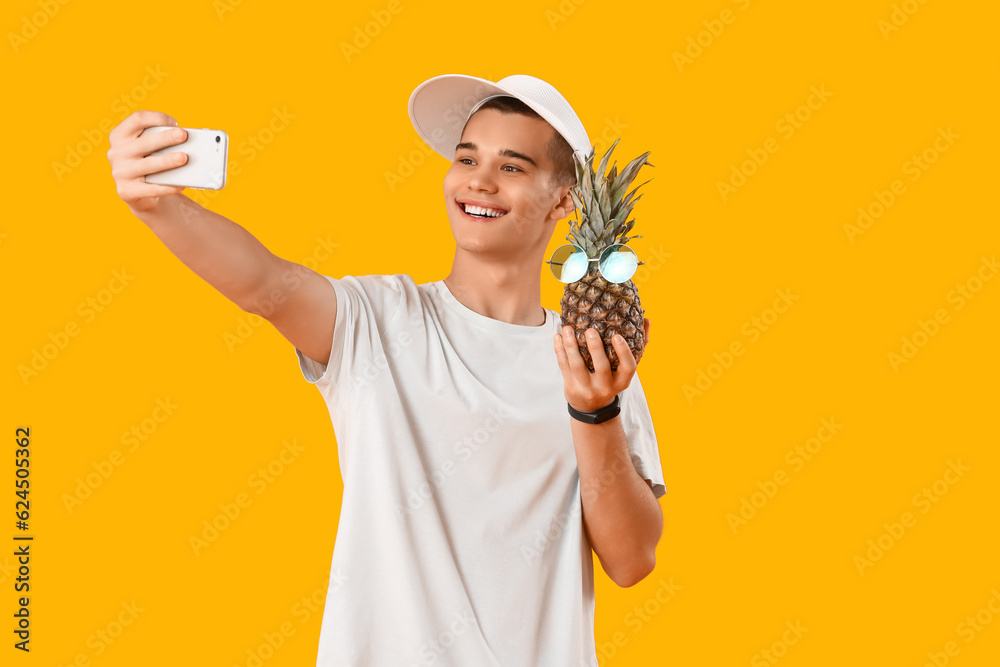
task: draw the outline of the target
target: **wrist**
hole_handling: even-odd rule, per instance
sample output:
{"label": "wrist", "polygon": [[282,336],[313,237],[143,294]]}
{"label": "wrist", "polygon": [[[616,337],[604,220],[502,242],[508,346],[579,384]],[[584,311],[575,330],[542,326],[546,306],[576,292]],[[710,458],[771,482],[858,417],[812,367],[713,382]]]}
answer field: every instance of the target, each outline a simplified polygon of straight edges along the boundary
{"label": "wrist", "polygon": [[181,208],[185,203],[182,198],[187,199],[192,203],[196,203],[180,194],[161,196],[154,202],[146,204],[143,208],[129,207],[133,215],[148,226],[167,225],[172,224],[183,217]]}
{"label": "wrist", "polygon": [[621,410],[619,395],[615,395],[614,399],[608,404],[604,406],[590,410],[580,410],[567,403],[567,407],[571,417],[579,421],[590,424],[598,424],[603,423],[618,416]]}

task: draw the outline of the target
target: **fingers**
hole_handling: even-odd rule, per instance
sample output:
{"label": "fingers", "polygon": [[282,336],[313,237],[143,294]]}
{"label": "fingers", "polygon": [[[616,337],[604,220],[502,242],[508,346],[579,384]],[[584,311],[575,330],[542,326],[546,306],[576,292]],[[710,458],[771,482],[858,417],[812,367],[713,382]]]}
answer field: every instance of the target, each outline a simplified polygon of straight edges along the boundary
{"label": "fingers", "polygon": [[155,126],[178,126],[177,122],[173,117],[161,112],[145,110],[139,110],[134,112],[127,117],[109,133],[109,140],[113,143],[124,138],[134,138],[139,136],[145,128]]}
{"label": "fingers", "polygon": [[143,158],[160,149],[179,144],[187,141],[187,132],[181,128],[175,128],[168,130],[155,130],[138,137],[120,135],[111,141],[107,156],[116,178],[120,175],[125,178],[132,178],[181,165],[188,158],[176,156],[177,150],[174,155],[155,156],[152,162],[143,162]]}
{"label": "fingers", "polygon": [[589,374],[589,369],[587,369],[578,348],[578,344],[573,327],[567,325],[562,328],[561,333],[563,352],[567,359],[568,365],[571,372],[578,374],[582,371]]}
{"label": "fingers", "polygon": [[619,358],[619,365],[615,371],[610,371],[610,362],[601,336],[595,328],[588,328],[585,333],[586,346],[591,355],[594,367],[593,373],[587,367],[580,352],[575,330],[567,325],[553,338],[558,364],[564,376],[567,400],[578,409],[589,411],[607,405],[611,397],[627,388],[636,369],[637,364],[635,357],[624,338],[619,334],[614,335],[611,342]]}
{"label": "fingers", "polygon": [[634,373],[637,367],[637,363],[635,357],[628,344],[620,334],[615,334],[612,338],[612,344],[617,353],[619,360],[619,365],[615,372],[615,377],[626,386],[630,383],[631,377]]}
{"label": "fingers", "polygon": [[591,327],[586,330],[585,334],[587,347],[590,353],[594,369],[594,373],[602,375],[610,373],[610,362],[607,355],[602,338],[599,333],[595,328]]}
{"label": "fingers", "polygon": [[116,173],[126,180],[137,179],[147,175],[181,166],[189,160],[186,153],[179,151],[162,155],[146,157],[137,157],[122,164]]}
{"label": "fingers", "polygon": [[644,318],[644,348],[649,345],[649,332],[651,323],[648,318]]}
{"label": "fingers", "polygon": [[569,368],[569,364],[563,340],[563,336],[560,334],[556,334],[553,338],[556,357],[560,369],[565,373]]}
{"label": "fingers", "polygon": [[177,121],[166,113],[144,110],[133,112],[109,133],[109,147],[107,155],[118,196],[134,210],[148,210],[162,198],[181,193],[185,187],[154,184],[145,182],[145,176],[181,166],[188,161],[188,156],[182,151],[175,151],[168,154],[146,157],[157,150],[182,143],[187,140],[187,132],[178,127]]}
{"label": "fingers", "polygon": [[187,155],[178,152],[149,158],[135,157],[131,159],[117,158],[112,160],[112,176],[116,183],[118,195],[122,200],[131,205],[141,199],[162,197],[180,193],[185,188],[177,186],[172,186],[149,183],[145,182],[145,176],[182,165],[187,161]]}
{"label": "fingers", "polygon": [[130,154],[143,157],[147,156],[156,151],[168,147],[183,143],[188,139],[187,131],[182,128],[172,128],[167,130],[152,130],[146,131],[140,136],[134,139],[133,144],[129,151]]}

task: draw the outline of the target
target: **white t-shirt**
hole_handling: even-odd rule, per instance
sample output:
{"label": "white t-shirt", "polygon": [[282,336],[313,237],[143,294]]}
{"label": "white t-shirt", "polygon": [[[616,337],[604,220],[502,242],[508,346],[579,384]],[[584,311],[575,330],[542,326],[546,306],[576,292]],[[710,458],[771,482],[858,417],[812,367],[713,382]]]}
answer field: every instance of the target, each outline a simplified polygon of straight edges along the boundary
{"label": "white t-shirt", "polygon": [[[336,292],[337,312],[330,360],[325,367],[296,350],[303,376],[318,387],[328,406],[336,437],[344,491],[318,651],[318,667],[412,667],[428,665],[474,667],[595,667],[593,553],[583,530],[579,477],[561,376],[551,340],[560,328],[560,313],[547,309],[544,326],[516,325],[480,315],[457,301],[442,280],[416,285],[409,274],[328,277]],[[651,481],[657,498],[666,493],[652,421],[637,374],[621,396],[621,419],[638,475]]]}

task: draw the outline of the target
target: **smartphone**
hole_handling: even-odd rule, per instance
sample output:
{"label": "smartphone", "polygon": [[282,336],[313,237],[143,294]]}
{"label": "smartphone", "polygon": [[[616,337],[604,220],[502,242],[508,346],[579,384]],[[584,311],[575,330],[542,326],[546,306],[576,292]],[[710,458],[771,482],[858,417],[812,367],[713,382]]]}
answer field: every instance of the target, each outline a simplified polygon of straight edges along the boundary
{"label": "smartphone", "polygon": [[[224,131],[207,129],[183,128],[187,133],[187,140],[183,143],[166,147],[153,152],[148,157],[183,151],[189,159],[182,166],[150,174],[144,178],[147,183],[186,187],[195,189],[218,190],[224,187],[227,173],[228,135]],[[153,126],[145,129],[140,135],[174,129],[174,126]]]}

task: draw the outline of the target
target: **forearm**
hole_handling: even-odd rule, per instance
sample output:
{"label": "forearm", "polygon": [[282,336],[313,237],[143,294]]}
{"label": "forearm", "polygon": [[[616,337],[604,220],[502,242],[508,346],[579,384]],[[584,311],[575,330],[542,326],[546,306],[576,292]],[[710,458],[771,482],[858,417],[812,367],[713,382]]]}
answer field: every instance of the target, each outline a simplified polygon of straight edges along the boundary
{"label": "forearm", "polygon": [[229,299],[245,310],[250,310],[260,294],[266,290],[270,275],[279,270],[281,261],[240,225],[204,207],[182,194],[161,198],[158,206],[152,212],[132,212],[149,227],[174,255],[193,271]]}
{"label": "forearm", "polygon": [[648,484],[637,473],[631,459],[620,416],[595,426],[572,419],[572,432],[580,478],[584,525],[592,547],[608,575],[620,586],[632,586],[650,573],[655,562],[655,550],[662,532],[662,511]]}

